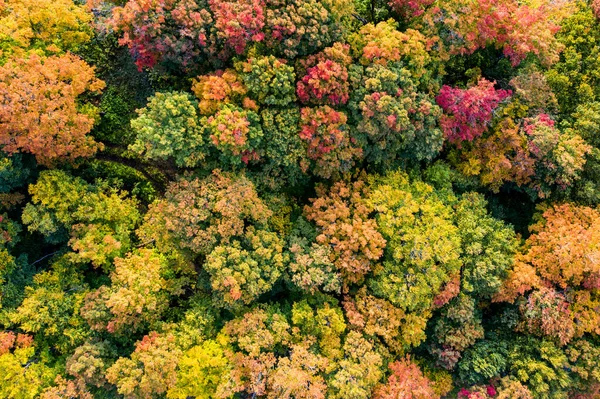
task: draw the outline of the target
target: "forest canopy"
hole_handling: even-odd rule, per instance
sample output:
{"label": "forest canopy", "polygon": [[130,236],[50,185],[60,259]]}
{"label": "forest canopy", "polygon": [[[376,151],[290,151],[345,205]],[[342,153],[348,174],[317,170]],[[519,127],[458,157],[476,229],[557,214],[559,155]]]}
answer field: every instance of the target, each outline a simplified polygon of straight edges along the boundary
{"label": "forest canopy", "polygon": [[0,399],[599,399],[600,393],[600,0],[0,0]]}

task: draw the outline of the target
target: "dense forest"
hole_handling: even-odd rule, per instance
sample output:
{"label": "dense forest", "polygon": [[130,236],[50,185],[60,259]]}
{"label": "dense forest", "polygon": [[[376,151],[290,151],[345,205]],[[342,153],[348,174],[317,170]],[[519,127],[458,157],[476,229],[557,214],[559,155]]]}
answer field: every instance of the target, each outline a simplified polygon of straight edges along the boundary
{"label": "dense forest", "polygon": [[0,0],[0,398],[15,399],[210,399],[599,399],[600,391],[600,0]]}

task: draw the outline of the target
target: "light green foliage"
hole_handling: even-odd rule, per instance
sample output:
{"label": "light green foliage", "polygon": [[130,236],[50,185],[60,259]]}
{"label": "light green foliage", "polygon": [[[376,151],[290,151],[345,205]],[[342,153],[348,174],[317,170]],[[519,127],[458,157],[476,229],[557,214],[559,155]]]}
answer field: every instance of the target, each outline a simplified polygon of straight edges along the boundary
{"label": "light green foliage", "polygon": [[83,262],[90,262],[96,267],[110,268],[111,261],[118,255],[123,254],[131,247],[131,239],[130,235],[140,218],[137,201],[132,198],[127,198],[125,193],[99,182],[96,186],[90,185],[80,178],[73,177],[60,170],[43,171],[35,185],[30,185],[31,202],[26,205],[22,215],[23,224],[28,225],[29,231],[42,233],[48,242],[57,243],[64,241],[70,236],[69,244],[76,252],[75,258]]}
{"label": "light green foliage", "polygon": [[[226,380],[227,374],[232,367],[229,361],[225,356],[224,349],[219,342],[212,340],[206,340],[202,344],[193,347],[183,354],[179,361],[177,371],[177,381],[176,386],[170,389],[167,394],[167,399],[185,399],[192,397],[199,399],[211,399],[217,397],[218,390],[221,383]],[[224,398],[228,396],[218,396]]]}
{"label": "light green foliage", "polygon": [[566,46],[560,57],[560,61],[553,66],[547,73],[548,82],[558,99],[560,111],[563,117],[569,118],[579,105],[586,105],[591,102],[600,99],[600,78],[597,73],[600,68],[600,29],[598,29],[598,21],[588,6],[583,2],[579,2],[578,10],[561,23],[561,29],[557,35],[558,40]]}
{"label": "light green foliage", "polygon": [[461,284],[462,292],[481,298],[488,298],[496,292],[502,283],[512,263],[513,256],[516,251],[518,242],[513,230],[500,221],[488,215],[484,198],[480,195],[475,193],[469,193],[462,196],[455,206],[455,221],[461,239],[462,247],[461,259],[463,263]]}
{"label": "light green foliage", "polygon": [[4,353],[0,351],[0,369],[2,373],[0,380],[0,397],[10,399],[33,399],[38,397],[44,387],[50,384],[53,379],[55,372],[45,364],[40,362],[36,362],[34,347],[26,347],[22,348],[17,348],[12,352]]}
{"label": "light green foliage", "polygon": [[217,246],[207,257],[204,267],[211,277],[211,283],[215,297],[215,306],[235,306],[240,303],[248,304],[255,300],[260,295],[270,290],[281,274],[287,262],[287,255],[283,253],[283,242],[275,233],[259,230],[249,227],[244,237],[240,240],[236,240],[227,245]]}
{"label": "light green foliage", "polygon": [[329,381],[330,395],[331,399],[367,399],[371,397],[371,393],[374,387],[383,375],[382,367],[383,363],[382,356],[376,352],[372,344],[359,333],[355,331],[351,331],[347,336],[343,347],[344,357],[339,363],[339,368]]}
{"label": "light green foliage", "polygon": [[530,337],[518,339],[515,345],[510,348],[508,356],[509,373],[513,375],[524,384],[528,386],[535,399],[562,399],[567,398],[568,387],[572,383],[566,368],[568,364],[567,358],[563,351],[550,341],[539,341]]}
{"label": "light green foliage", "polygon": [[136,134],[136,141],[129,148],[149,159],[162,160],[173,158],[176,164],[181,167],[192,167],[198,165],[206,156],[205,141],[200,123],[198,109],[198,102],[189,94],[181,92],[172,92],[162,93],[158,92],[152,97],[146,107],[137,111],[139,116],[131,121],[131,126]]}
{"label": "light green foliage", "polygon": [[86,287],[77,274],[77,270],[69,269],[71,265],[66,258],[62,257],[53,263],[53,270],[40,273],[34,276],[32,285],[25,288],[25,298],[18,308],[8,313],[8,320],[24,332],[35,334],[36,341],[42,347],[51,348],[63,354],[67,354],[84,341],[90,333],[85,322],[79,313],[83,303]]}
{"label": "light green foliage", "polygon": [[247,89],[252,98],[256,100],[260,105],[285,107],[296,100],[295,89],[294,83],[296,78],[294,68],[288,65],[282,60],[278,59],[273,56],[256,58],[250,58],[246,61],[237,63],[236,68],[240,74]]}
{"label": "light green foliage", "polygon": [[433,187],[421,181],[410,181],[407,175],[402,172],[394,172],[382,177],[371,179],[372,190],[366,202],[377,212],[377,221],[381,232],[387,242],[382,271],[369,280],[369,285],[376,295],[387,299],[395,305],[410,312],[421,312],[430,308],[435,296],[444,284],[459,271],[461,264],[460,258],[461,244],[458,229],[454,226],[451,207],[445,205],[435,192]]}
{"label": "light green foliage", "polygon": [[292,315],[291,319],[292,323],[300,329],[300,334],[305,337],[312,336],[316,338],[319,346],[319,353],[321,353],[330,359],[337,359],[342,357],[342,344],[341,337],[346,329],[346,324],[341,310],[335,301],[327,301],[317,304],[309,304],[308,300],[294,303],[292,309]]}
{"label": "light green foliage", "polygon": [[31,203],[27,204],[23,213],[22,220],[30,231],[37,231],[44,235],[51,243],[66,239],[66,230],[75,223],[75,213],[82,199],[87,192],[88,186],[83,180],[71,177],[67,173],[57,170],[42,173],[35,185],[29,186],[32,197]]}
{"label": "light green foliage", "polygon": [[600,383],[600,370],[597,366],[600,361],[600,346],[592,340],[579,339],[571,343],[565,351],[569,359],[576,383],[578,388],[584,391],[591,385]]}

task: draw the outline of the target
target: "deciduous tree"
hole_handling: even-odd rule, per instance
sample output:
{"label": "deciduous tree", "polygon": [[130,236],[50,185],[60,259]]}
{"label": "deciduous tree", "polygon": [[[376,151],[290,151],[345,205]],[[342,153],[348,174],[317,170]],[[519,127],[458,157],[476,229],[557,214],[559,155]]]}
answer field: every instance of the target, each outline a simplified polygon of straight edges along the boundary
{"label": "deciduous tree", "polygon": [[26,152],[35,155],[38,162],[49,165],[58,161],[70,160],[93,155],[102,145],[97,143],[88,135],[94,124],[94,108],[90,106],[79,106],[78,97],[87,92],[99,92],[105,84],[94,76],[94,69],[75,55],[67,54],[59,56],[41,57],[33,53],[25,58],[12,59],[0,68],[0,145],[6,153]]}

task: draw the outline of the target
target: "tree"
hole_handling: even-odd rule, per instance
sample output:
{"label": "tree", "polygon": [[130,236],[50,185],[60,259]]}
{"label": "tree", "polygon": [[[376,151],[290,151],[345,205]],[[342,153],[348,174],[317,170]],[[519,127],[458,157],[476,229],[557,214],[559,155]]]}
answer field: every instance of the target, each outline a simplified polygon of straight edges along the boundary
{"label": "tree", "polygon": [[229,106],[225,105],[212,116],[202,119],[201,123],[205,128],[204,135],[208,137],[212,145],[220,156],[220,160],[224,163],[234,165],[238,165],[242,162],[247,165],[251,161],[257,161],[260,157],[260,148],[263,138],[263,133],[260,124],[259,116],[253,111],[245,110],[235,106]]}
{"label": "tree", "polygon": [[236,54],[243,54],[246,47],[250,42],[261,42],[264,38],[263,28],[265,24],[265,4],[264,0],[247,0],[239,1],[217,0],[209,0],[208,2],[214,17],[214,26],[217,32],[216,34],[217,38],[225,42],[225,47]]}
{"label": "tree", "polygon": [[[326,105],[321,107],[301,109],[300,128],[299,136],[304,142],[307,156],[312,162],[310,170],[313,174],[327,179],[332,178],[337,178],[342,174],[348,172],[362,155],[362,150],[349,133],[346,114],[337,111]],[[309,170],[308,165],[304,165],[304,171]]]}
{"label": "tree", "polygon": [[327,358],[311,352],[301,345],[294,345],[291,349],[291,353],[289,357],[283,357],[279,359],[277,364],[270,379],[268,398],[295,399],[325,399],[326,395],[327,387],[323,377],[319,374],[325,371],[329,363]]}
{"label": "tree", "polygon": [[435,393],[431,386],[432,382],[427,378],[416,364],[410,360],[410,356],[394,362],[388,366],[392,373],[388,378],[387,384],[378,386],[374,393],[374,399],[438,399],[441,397]]}
{"label": "tree", "polygon": [[[313,298],[296,302],[292,306],[292,310],[291,319],[293,326],[300,331],[294,331],[295,334],[294,339],[307,345],[310,343],[315,352],[324,356],[331,361],[333,361],[341,358],[343,354],[341,337],[346,331],[346,325],[341,308],[339,306],[337,300],[321,294]],[[333,367],[326,367],[328,371]],[[334,366],[332,363],[328,366]]]}
{"label": "tree", "polygon": [[260,199],[252,182],[243,175],[236,175],[215,170],[211,175],[204,179],[194,178],[182,179],[169,185],[164,198],[152,204],[139,233],[144,241],[155,240],[159,249],[177,248],[191,251],[198,254],[207,255],[220,244],[229,244],[233,238],[244,236],[248,226],[265,227],[272,213],[264,202]]}
{"label": "tree", "polygon": [[388,3],[392,10],[397,13],[402,17],[406,19],[417,17],[423,14],[426,8],[435,2],[432,0],[390,0]]}
{"label": "tree", "polygon": [[218,246],[208,255],[204,268],[210,276],[211,284],[215,298],[215,305],[232,307],[242,303],[248,305],[262,294],[269,291],[280,276],[287,262],[287,255],[283,253],[283,241],[274,233],[248,227],[244,237],[227,244]]}
{"label": "tree", "polygon": [[93,68],[71,53],[59,56],[41,57],[33,53],[30,57],[11,60],[0,68],[0,145],[3,151],[9,154],[24,152],[34,154],[38,162],[48,166],[57,161],[71,160],[92,155],[103,146],[97,143],[88,134],[94,125],[94,108],[89,105],[79,107],[77,97],[88,92],[100,92],[105,83],[95,78]]}
{"label": "tree", "polygon": [[[110,23],[111,27],[122,34],[118,44],[128,47],[135,58],[139,69],[154,67],[157,63],[170,64],[181,67],[184,71],[192,69],[198,64],[206,63],[205,57],[215,52],[210,46],[214,46],[211,31],[214,20],[206,0],[198,2],[186,0],[130,0],[122,7],[115,7]],[[179,29],[182,25],[186,29]]]}
{"label": "tree", "polygon": [[[555,37],[556,32],[560,29],[559,23],[568,11],[569,4],[561,3],[555,6],[559,11],[550,6],[545,8],[542,4],[523,4],[513,0],[498,2],[486,0],[463,2],[452,0],[446,0],[427,10],[423,18],[424,29],[429,31],[431,36],[437,35],[444,46],[440,53],[459,54],[471,54],[479,49],[490,47],[502,50],[504,56],[510,60],[513,67],[517,66],[530,54],[535,55],[543,65],[549,66],[557,61],[561,48]],[[563,13],[560,9],[566,7],[567,11]]]}
{"label": "tree", "polygon": [[48,1],[14,0],[16,1],[4,2],[0,6],[0,64],[4,63],[10,55],[21,56],[31,48],[49,54],[65,51],[74,51],[91,38],[91,31],[89,26],[92,16],[83,5],[76,4],[70,0]]}
{"label": "tree", "polygon": [[429,95],[419,92],[416,87],[417,83],[410,70],[401,62],[390,63],[383,65],[376,62],[364,68],[353,66],[350,71],[352,86],[352,93],[349,105],[359,133],[358,139],[364,150],[366,160],[380,167],[390,169],[399,161],[420,161],[433,159],[441,150],[443,137],[438,125],[438,120],[441,115],[441,110]]}
{"label": "tree", "polygon": [[289,248],[290,256],[290,262],[288,267],[291,280],[294,285],[307,292],[313,294],[319,291],[328,292],[341,292],[342,278],[337,267],[331,259],[335,257],[330,247],[308,242],[306,238],[294,236],[290,240]]}
{"label": "tree", "polygon": [[79,314],[84,299],[83,286],[80,281],[73,281],[69,282],[67,277],[56,271],[47,271],[34,276],[32,285],[25,288],[25,297],[19,307],[11,311],[8,315],[9,320],[21,330],[34,335],[37,343],[40,347],[50,348],[58,353],[67,354],[82,343],[90,333],[85,327],[85,322]]}
{"label": "tree", "polygon": [[306,181],[309,161],[303,140],[298,133],[300,129],[300,110],[296,108],[288,108],[280,109],[266,108],[261,111],[261,123],[263,131],[264,158],[265,162],[263,166],[261,175],[270,182],[269,186],[283,187],[287,184],[297,184]]}
{"label": "tree", "polygon": [[177,368],[177,381],[175,386],[169,389],[167,394],[167,398],[172,399],[186,399],[191,396],[200,399],[208,399],[218,397],[228,398],[231,396],[220,392],[228,379],[228,374],[233,367],[225,355],[224,348],[219,342],[212,340],[208,340],[199,345],[195,346],[186,351],[179,360]]}
{"label": "tree", "polygon": [[525,119],[523,129],[528,136],[528,148],[536,162],[536,182],[532,185],[542,197],[548,195],[550,191],[547,185],[555,185],[563,189],[574,184],[580,177],[580,173],[586,163],[586,155],[591,151],[591,147],[579,136],[570,130],[562,133],[554,126],[554,122],[546,114],[541,114],[533,119]]}
{"label": "tree", "polygon": [[567,343],[574,337],[579,337],[586,333],[598,333],[600,326],[600,320],[592,309],[600,303],[597,293],[600,271],[596,262],[597,242],[596,224],[600,216],[595,209],[566,204],[552,206],[544,212],[540,221],[530,227],[533,234],[529,237],[523,250],[517,257],[513,268],[495,300],[512,302],[519,298],[525,297],[527,302],[520,305],[527,329],[534,333],[555,338],[563,345]]}
{"label": "tree", "polygon": [[212,74],[200,76],[193,80],[192,91],[199,100],[198,106],[201,115],[212,115],[217,112],[220,107],[225,104],[241,103],[247,91],[241,78],[235,70],[228,69],[226,70],[217,70]]}
{"label": "tree", "polygon": [[77,252],[70,257],[81,262],[91,262],[94,266],[109,269],[114,258],[127,252],[131,245],[131,235],[140,218],[137,201],[133,198],[127,198],[126,193],[109,187],[101,182],[94,186],[77,177],[72,177],[59,169],[41,172],[36,184],[30,186],[31,202],[26,205],[22,215],[23,223],[28,226],[29,231],[42,233],[48,242],[53,243],[65,242],[70,236],[69,245]]}
{"label": "tree", "polygon": [[328,382],[331,393],[331,397],[337,399],[345,398],[350,399],[366,399],[370,397],[373,389],[382,376],[382,372],[381,367],[383,363],[382,356],[376,351],[371,342],[355,331],[351,331],[347,336],[344,345],[344,357],[339,363],[337,372],[331,378]]}
{"label": "tree", "polygon": [[440,317],[436,320],[434,330],[432,337],[435,342],[434,346],[429,350],[437,357],[437,364],[447,369],[452,370],[460,358],[463,351],[472,345],[479,339],[484,338],[484,330],[482,324],[481,316],[475,307],[476,303],[474,299],[464,294],[460,294],[443,308]]}
{"label": "tree", "polygon": [[376,261],[382,256],[386,241],[377,230],[377,221],[368,217],[375,209],[365,201],[370,191],[365,181],[359,181],[352,183],[336,182],[328,192],[324,186],[317,187],[317,198],[311,199],[311,205],[305,207],[304,211],[308,220],[314,221],[320,234],[316,238],[317,243],[326,247],[333,247],[330,259],[340,271],[346,286],[363,281],[365,275],[374,269]]}
{"label": "tree", "polygon": [[[143,330],[148,326],[153,326],[160,320],[162,315],[168,308],[170,296],[182,293],[182,288],[186,283],[185,279],[167,278],[169,274],[173,274],[165,257],[150,249],[141,249],[129,254],[126,258],[116,258],[114,262],[115,268],[111,275],[111,286],[101,286],[96,292],[87,295],[86,302],[81,312],[84,318],[88,320],[93,329],[104,329],[112,333],[120,333]],[[98,315],[95,310],[104,308],[106,310]],[[97,300],[102,303],[94,304]]]}
{"label": "tree", "polygon": [[431,308],[434,298],[441,289],[460,269],[460,238],[452,219],[451,208],[443,203],[436,194],[433,187],[420,181],[412,181],[402,172],[393,172],[385,176],[371,179],[371,192],[366,203],[377,211],[377,221],[380,231],[387,242],[386,252],[384,256],[383,267],[368,283],[374,294],[409,312],[421,314]]}
{"label": "tree", "polygon": [[454,88],[444,85],[436,99],[437,103],[442,107],[445,113],[440,120],[440,125],[447,139],[454,143],[459,143],[466,140],[471,141],[475,138],[480,136],[486,131],[488,126],[492,119],[494,111],[500,103],[511,95],[511,91],[494,89],[494,83],[483,78],[479,80],[478,84],[467,89]]}
{"label": "tree", "polygon": [[434,82],[429,82],[433,71],[429,70],[432,65],[432,59],[428,51],[427,39],[419,30],[409,29],[405,32],[401,32],[397,29],[397,25],[392,19],[376,24],[367,24],[351,37],[351,46],[355,57],[359,59],[360,63],[365,66],[376,64],[383,66],[399,63],[405,67],[409,73],[410,78],[416,81],[422,80],[424,84],[428,85]]}
{"label": "tree", "polygon": [[181,350],[177,347],[174,336],[170,334],[160,334],[156,332],[151,332],[138,342],[131,356],[119,358],[106,372],[106,377],[109,382],[117,386],[117,391],[127,399],[156,398],[165,393],[176,384],[177,377],[176,370],[179,359],[182,354]]}
{"label": "tree", "polygon": [[[311,54],[335,42],[342,34],[342,27],[340,23],[341,16],[341,10],[334,6],[335,2],[331,1],[319,2],[315,0],[266,0],[267,8],[266,14],[265,39],[267,46],[277,53],[289,58]],[[347,12],[347,8],[342,11]]]}
{"label": "tree", "polygon": [[105,375],[106,370],[111,366],[113,357],[116,357],[115,348],[112,347],[108,341],[88,341],[75,349],[72,354],[67,360],[66,365],[66,371],[78,381],[82,381],[86,384],[105,389],[108,385]]}
{"label": "tree", "polygon": [[353,61],[349,54],[350,46],[339,43],[335,43],[334,45],[325,49],[321,52],[311,56],[307,57],[307,60],[299,61],[298,69],[304,71],[304,76],[298,81],[296,91],[299,99],[304,103],[308,103],[333,106],[347,104],[349,97],[349,77],[346,65],[350,64]]}
{"label": "tree", "polygon": [[586,161],[586,155],[593,149],[572,129],[559,130],[552,119],[546,114],[539,114],[532,118],[524,118],[528,107],[517,100],[502,110],[505,116],[495,122],[491,133],[474,139],[471,143],[462,142],[462,150],[456,152],[450,157],[458,162],[457,168],[467,176],[479,175],[482,183],[489,186],[497,192],[503,183],[510,182],[527,188],[531,195],[545,198],[551,195],[553,191],[565,189],[574,185],[581,177]]}
{"label": "tree", "polygon": [[513,257],[517,250],[518,242],[513,229],[489,215],[486,208],[487,204],[483,197],[476,193],[465,193],[454,206],[455,212],[455,222],[461,237],[462,249],[461,259],[463,264],[461,269],[460,286],[460,291],[478,298],[488,299],[499,290],[513,263]]}
{"label": "tree", "polygon": [[2,397],[19,399],[32,399],[38,397],[44,387],[48,385],[54,377],[54,372],[48,365],[42,362],[35,362],[35,349],[32,345],[32,340],[30,336],[20,334],[15,337],[15,333],[2,331],[0,334],[0,366],[3,371],[3,377],[0,381],[0,394]]}
{"label": "tree", "polygon": [[568,118],[580,104],[586,104],[597,100],[599,95],[597,79],[593,72],[598,68],[598,59],[597,55],[600,50],[600,34],[597,28],[599,22],[589,7],[582,2],[577,2],[577,7],[561,25],[561,29],[556,36],[557,40],[565,46],[560,58],[556,64],[546,72],[548,82],[558,100],[559,109],[562,116]]}
{"label": "tree", "polygon": [[425,331],[428,315],[427,311],[420,314],[411,314],[383,299],[371,295],[363,286],[354,297],[347,297],[344,302],[344,309],[351,328],[356,329],[370,336],[378,336],[383,340],[389,349],[396,353],[404,353],[412,347],[416,347],[426,339]]}
{"label": "tree", "polygon": [[178,167],[192,167],[198,165],[206,157],[206,139],[202,136],[203,130],[200,124],[198,112],[198,103],[188,94],[181,92],[169,92],[167,93],[156,93],[149,101],[146,107],[137,111],[138,117],[131,121],[131,127],[136,133],[136,142],[130,146],[131,150],[140,154],[149,159],[165,160],[173,157]]}
{"label": "tree", "polygon": [[240,62],[236,63],[236,68],[248,90],[249,95],[260,105],[271,106],[279,106],[284,107],[289,105],[296,100],[294,92],[294,83],[296,76],[293,67],[286,64],[284,60],[281,60],[273,56],[266,57],[256,57],[249,58],[244,62]]}
{"label": "tree", "polygon": [[68,380],[59,375],[58,375],[54,381],[54,386],[46,388],[41,394],[40,398],[45,399],[68,399],[72,398],[83,399],[93,399],[92,394],[86,389],[85,384],[83,384],[81,380]]}

